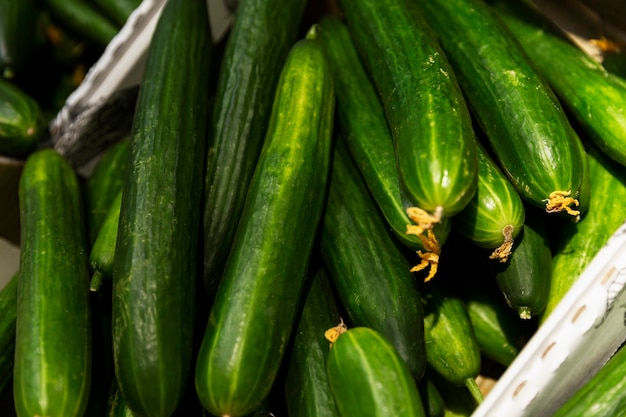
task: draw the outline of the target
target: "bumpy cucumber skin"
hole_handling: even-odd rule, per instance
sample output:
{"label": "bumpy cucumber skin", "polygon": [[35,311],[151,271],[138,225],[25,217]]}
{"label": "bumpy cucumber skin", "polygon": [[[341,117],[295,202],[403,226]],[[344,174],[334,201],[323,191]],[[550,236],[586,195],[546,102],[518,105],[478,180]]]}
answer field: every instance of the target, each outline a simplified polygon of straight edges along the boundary
{"label": "bumpy cucumber skin", "polygon": [[2,314],[0,317],[0,396],[11,385],[13,372],[15,348],[16,312],[17,300],[18,272],[7,283],[0,291],[0,310]]}
{"label": "bumpy cucumber skin", "polygon": [[11,82],[0,78],[0,154],[6,156],[24,158],[35,149],[39,141],[43,131],[43,125],[42,121],[41,110],[37,101]]}
{"label": "bumpy cucumber skin", "polygon": [[383,219],[360,176],[343,139],[339,136],[335,140],[335,146],[330,184],[321,231],[321,254],[339,298],[353,325],[372,328],[387,338],[407,365],[416,380],[420,379],[425,371],[426,363],[422,301],[417,282],[411,273],[409,261],[393,240]]}
{"label": "bumpy cucumber skin", "polygon": [[124,183],[113,274],[112,323],[113,347],[116,377],[127,404],[135,413],[149,417],[169,417],[184,396],[192,363],[197,238],[200,222],[202,179],[207,126],[209,73],[212,51],[212,43],[206,2],[202,0],[170,0],[163,9],[154,32],[148,55],[134,119],[128,164]]}
{"label": "bumpy cucumber skin", "polygon": [[493,160],[480,142],[477,147],[479,175],[477,192],[470,202],[453,220],[453,225],[464,237],[481,247],[495,249],[504,243],[504,232],[506,228],[512,227],[510,238],[514,239],[521,230],[525,220],[525,208],[519,193]]}
{"label": "bumpy cucumber skin", "polygon": [[426,416],[415,381],[403,360],[392,345],[379,333],[367,327],[354,327],[340,335],[330,350],[327,362],[327,371],[332,391],[341,416]]}
{"label": "bumpy cucumber skin", "polygon": [[330,163],[331,136],[335,101],[331,73],[313,27],[307,36],[292,47],[280,76],[266,140],[251,182],[234,243],[211,310],[196,364],[196,390],[203,405],[211,414],[237,416],[252,412],[266,396],[278,371],[294,323],[307,265],[322,212]]}
{"label": "bumpy cucumber skin", "polygon": [[[406,226],[412,222],[405,211],[411,205],[403,191],[396,164],[392,135],[378,94],[361,61],[346,24],[335,16],[327,16],[320,21],[320,36],[333,71],[337,101],[337,114],[336,123],[340,128],[356,164],[381,211],[397,237],[404,245],[415,250],[424,249],[422,242],[416,235],[406,233]],[[433,229],[440,245],[444,244],[450,229],[451,223],[447,217]]]}
{"label": "bumpy cucumber skin", "polygon": [[476,191],[478,171],[474,132],[471,123],[469,112],[453,71],[428,24],[411,1],[401,0],[382,2],[378,0],[341,0],[341,5],[354,41],[368,71],[377,87],[394,140],[398,168],[404,189],[412,204],[430,212],[439,212],[443,216],[453,216],[464,208]]}
{"label": "bumpy cucumber skin", "polygon": [[324,336],[325,331],[340,322],[339,308],[326,271],[323,267],[319,267],[311,279],[305,294],[304,303],[290,350],[285,383],[285,399],[288,416],[309,417],[335,417],[339,416],[330,387],[326,370],[326,363],[329,351],[329,343]]}
{"label": "bumpy cucumber skin", "polygon": [[[522,196],[538,207],[545,208],[550,194],[555,191],[570,191],[573,197],[579,199],[583,180],[583,160],[585,156],[578,146],[580,140],[571,126],[556,97],[545,80],[536,70],[515,39],[482,0],[422,1],[420,5],[429,22],[439,35],[439,39],[452,65],[472,111],[485,133],[500,165]],[[588,202],[580,201],[581,206],[571,209],[579,209]]]}
{"label": "bumpy cucumber skin", "polygon": [[88,398],[91,379],[91,326],[89,302],[87,252],[83,221],[83,210],[78,182],[75,173],[67,162],[52,149],[33,152],[26,161],[19,185],[21,240],[15,347],[14,398],[18,416],[56,416],[79,417],[84,413]]}
{"label": "bumpy cucumber skin", "polygon": [[494,9],[518,40],[533,63],[548,81],[560,99],[562,104],[579,123],[579,125],[602,151],[622,165],[626,165],[626,98],[626,80],[610,73],[599,63],[565,37],[538,12],[522,2],[506,2],[492,1]]}
{"label": "bumpy cucumber skin", "polygon": [[290,48],[296,40],[305,0],[245,0],[237,7],[236,18],[228,38],[219,74],[215,105],[210,130],[211,141],[207,154],[203,219],[204,253],[204,286],[208,299],[212,298],[223,271],[243,207],[247,190],[262,147],[268,125],[276,86],[280,72]]}

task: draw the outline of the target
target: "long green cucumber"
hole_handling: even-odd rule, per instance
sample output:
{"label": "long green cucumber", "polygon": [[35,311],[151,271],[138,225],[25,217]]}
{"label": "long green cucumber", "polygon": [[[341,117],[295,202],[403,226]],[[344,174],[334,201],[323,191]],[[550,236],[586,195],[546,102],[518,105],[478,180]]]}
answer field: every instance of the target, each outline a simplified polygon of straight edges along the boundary
{"label": "long green cucumber", "polygon": [[380,333],[392,344],[406,364],[417,381],[422,377],[426,366],[424,339],[424,319],[421,296],[417,284],[410,270],[409,261],[393,239],[384,220],[361,178],[342,137],[338,136],[335,140],[331,178],[324,217],[322,223],[320,241],[322,257],[340,301],[353,325],[369,327]]}
{"label": "long green cucumber", "polygon": [[2,314],[0,317],[0,395],[11,386],[13,378],[13,374],[15,347],[16,315],[17,297],[17,289],[19,277],[19,273],[16,273],[6,284],[0,291],[0,310]]}
{"label": "long green cucumber", "polygon": [[120,28],[125,24],[128,18],[137,7],[141,4],[141,0],[92,0],[98,9],[114,23]]}
{"label": "long green cucumber", "polygon": [[83,209],[77,177],[70,165],[51,148],[33,152],[26,161],[19,185],[21,242],[16,323],[14,385],[15,406],[19,416],[56,416],[79,417],[83,415],[87,403],[91,379],[91,326],[89,301],[86,239],[83,222]]}
{"label": "long green cucumber", "polygon": [[578,224],[563,224],[550,235],[550,240],[553,247],[553,253],[550,285],[545,308],[540,317],[540,321],[544,321],[555,308],[592,259],[609,238],[626,219],[626,208],[624,204],[626,200],[626,168],[612,159],[598,147],[589,142],[587,146],[591,185],[593,191],[590,198],[589,211]]}
{"label": "long green cucumber", "polygon": [[133,412],[148,417],[168,417],[173,413],[185,391],[192,364],[197,251],[201,210],[202,178],[207,127],[209,75],[212,52],[212,42],[206,0],[169,0],[160,15],[150,45],[133,122],[131,143],[123,190],[113,272],[112,323],[113,346],[116,377],[125,400]]}
{"label": "long green cucumber", "polygon": [[410,201],[415,207],[411,214],[420,229],[428,229],[432,223],[460,212],[472,198],[477,188],[477,162],[475,138],[468,109],[452,69],[432,30],[412,0],[396,0],[383,2],[376,0],[341,0],[340,4],[356,46],[380,96],[394,141],[397,164],[403,187]]}
{"label": "long green cucumber", "polygon": [[327,272],[323,267],[319,267],[312,276],[305,293],[305,297],[290,351],[287,365],[284,394],[288,415],[292,417],[335,417],[339,416],[330,387],[326,370],[326,365],[329,349],[329,343],[324,337],[324,332],[332,325],[340,321],[339,307],[335,298]]}
{"label": "long green cucumber", "polygon": [[196,389],[203,406],[215,415],[241,416],[253,411],[267,394],[276,376],[294,323],[308,261],[322,213],[330,164],[331,137],[334,113],[334,94],[331,73],[317,36],[318,27],[314,25],[291,49],[280,75],[266,139],[250,185],[233,245],[207,323],[196,365]]}
{"label": "long green cucumber", "polygon": [[68,28],[77,35],[95,43],[98,47],[105,48],[120,29],[89,2],[82,0],[44,0],[44,4],[48,8],[55,19],[62,23],[63,27]]}
{"label": "long green cucumber", "polygon": [[425,415],[417,385],[406,364],[388,340],[375,330],[365,327],[354,327],[341,334],[332,345],[327,362],[327,372],[332,391],[341,416],[400,416],[409,417]]}
{"label": "long green cucumber", "polygon": [[626,80],[609,72],[598,62],[568,39],[532,6],[523,1],[511,2],[501,2],[493,1],[493,6],[498,15],[505,23],[523,47],[526,53],[557,94],[562,104],[577,121],[582,130],[607,154],[622,165],[626,165]]}
{"label": "long green cucumber", "polygon": [[89,262],[92,275],[90,286],[90,291],[99,291],[101,285],[104,284],[109,286],[112,284],[115,261],[115,253],[117,242],[120,215],[123,192],[120,190],[111,204],[108,212],[93,244],[89,256]]}
{"label": "long green cucumber", "polygon": [[29,94],[10,81],[0,78],[0,154],[12,157],[25,157],[35,149],[43,133],[43,128],[41,108],[36,100]]}
{"label": "long green cucumber", "polygon": [[36,23],[38,10],[38,6],[35,0],[23,0],[19,1],[11,0],[2,0],[0,3],[0,77],[7,79],[13,79],[19,76],[27,65],[35,50],[35,45]]}
{"label": "long green cucumber", "polygon": [[[337,124],[340,128],[356,164],[381,211],[398,239],[411,249],[424,250],[423,242],[415,234],[407,234],[407,225],[412,223],[405,210],[412,206],[402,188],[396,164],[393,139],[382,104],[375,87],[365,69],[347,27],[344,22],[335,16],[326,16],[320,21],[322,41],[333,71],[337,101]],[[445,243],[451,223],[447,217],[441,223],[435,226],[434,233],[441,246]]]}
{"label": "long green cucumber", "polygon": [[301,0],[242,0],[237,8],[236,17],[225,46],[224,56],[219,71],[215,103],[210,130],[211,143],[207,152],[207,164],[205,176],[204,221],[204,271],[205,291],[209,299],[214,296],[215,289],[221,277],[243,208],[247,190],[262,148],[269,122],[273,99],[280,72],[290,48],[296,40],[305,2]]}
{"label": "long green cucumber", "polygon": [[463,236],[478,246],[494,250],[489,257],[504,263],[508,261],[515,239],[522,229],[525,219],[525,209],[521,196],[480,142],[477,142],[479,172],[477,191],[470,203],[453,219],[453,227]]}
{"label": "long green cucumber", "polygon": [[584,173],[583,160],[585,156],[579,145],[580,140],[568,120],[558,100],[545,79],[540,75],[513,36],[482,0],[435,0],[418,3],[437,34],[442,46],[449,59],[474,115],[484,131],[498,162],[519,192],[526,200],[550,213],[564,212],[576,220],[589,202],[581,200]]}

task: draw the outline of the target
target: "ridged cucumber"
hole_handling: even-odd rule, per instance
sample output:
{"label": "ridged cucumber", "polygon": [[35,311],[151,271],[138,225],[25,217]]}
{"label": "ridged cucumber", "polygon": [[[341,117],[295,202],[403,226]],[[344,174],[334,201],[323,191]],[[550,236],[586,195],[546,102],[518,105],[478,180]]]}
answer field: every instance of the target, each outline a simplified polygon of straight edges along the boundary
{"label": "ridged cucumber", "polygon": [[436,0],[418,3],[437,33],[444,50],[450,61],[472,111],[484,131],[499,164],[520,193],[526,200],[550,213],[565,213],[577,220],[589,201],[581,201],[584,171],[583,160],[586,156],[579,145],[580,140],[568,120],[559,102],[547,82],[537,71],[513,36],[482,0]]}
{"label": "ridged cucumber", "polygon": [[321,218],[330,163],[331,139],[335,101],[331,73],[317,36],[318,27],[314,26],[291,49],[280,75],[266,139],[250,185],[233,245],[209,317],[196,363],[196,389],[201,402],[208,411],[217,415],[240,416],[252,412],[267,395],[276,376],[294,324],[301,291],[318,224]]}
{"label": "ridged cucumber", "polygon": [[33,152],[26,161],[19,185],[21,242],[16,323],[14,385],[15,406],[19,416],[56,416],[79,417],[84,413],[88,398],[91,380],[91,322],[89,301],[87,256],[83,209],[78,180],[71,166],[51,148]]}
{"label": "ridged cucumber", "polygon": [[30,95],[10,81],[0,78],[0,154],[12,157],[25,157],[35,149],[43,133],[43,121],[40,107],[37,101]]}
{"label": "ridged cucumber", "polygon": [[172,414],[185,392],[192,361],[198,230],[200,224],[202,183],[209,100],[209,71],[212,53],[212,41],[206,0],[169,0],[161,13],[151,40],[133,122],[131,143],[124,182],[113,273],[112,322],[113,347],[116,377],[127,404],[135,413],[149,417],[166,417]]}
{"label": "ridged cucumber", "polygon": [[327,362],[327,372],[332,391],[341,416],[401,416],[406,417],[425,416],[421,398],[414,379],[404,361],[386,338],[374,330],[366,327],[353,327],[340,335],[332,345]]}
{"label": "ridged cucumber", "polygon": [[0,317],[0,395],[11,386],[13,378],[13,373],[15,348],[16,315],[17,299],[18,273],[16,273],[6,284],[0,291],[0,310],[2,314]]}

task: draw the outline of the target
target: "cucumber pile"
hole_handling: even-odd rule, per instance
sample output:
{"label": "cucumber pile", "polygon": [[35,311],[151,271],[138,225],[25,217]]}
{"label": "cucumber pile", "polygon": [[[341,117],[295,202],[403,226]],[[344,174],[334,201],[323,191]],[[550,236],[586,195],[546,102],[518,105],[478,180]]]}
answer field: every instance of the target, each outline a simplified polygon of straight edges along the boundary
{"label": "cucumber pile", "polygon": [[[213,40],[206,0],[167,0],[152,36],[130,133],[106,149],[90,172],[81,172],[44,143],[46,123],[59,105],[27,82],[33,56],[20,55],[42,40],[16,35],[14,26],[1,24],[0,59],[0,155],[24,161],[19,187],[21,246],[19,271],[0,292],[0,414],[11,417],[62,416],[206,417],[283,416],[470,416],[489,392],[483,381],[498,380],[612,233],[626,220],[626,104],[626,82],[587,57],[525,0],[339,0],[323,6],[302,0],[240,0],[224,43]],[[0,1],[0,20],[9,15],[36,34],[39,20],[72,18],[67,30],[99,50],[117,32],[138,1]],[[557,415],[612,415],[625,404],[622,350]]]}

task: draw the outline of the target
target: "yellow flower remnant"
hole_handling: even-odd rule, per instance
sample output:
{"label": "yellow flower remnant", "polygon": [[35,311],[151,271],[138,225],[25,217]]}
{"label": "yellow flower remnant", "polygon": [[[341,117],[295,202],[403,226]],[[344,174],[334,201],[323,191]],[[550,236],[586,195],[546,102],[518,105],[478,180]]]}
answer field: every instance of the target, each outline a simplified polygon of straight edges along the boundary
{"label": "yellow flower remnant", "polygon": [[[440,252],[440,247],[438,241],[433,232],[429,228],[425,237],[423,233],[418,236],[424,245],[425,253],[418,249],[417,254],[422,261],[418,264],[411,268],[410,272],[417,272],[430,267],[429,274],[424,280],[424,282],[428,282],[437,274]],[[409,233],[408,229],[406,233]]]}
{"label": "yellow flower remnant", "polygon": [[489,257],[491,259],[496,259],[503,263],[507,262],[511,254],[514,242],[512,235],[513,235],[514,228],[512,225],[508,225],[503,228],[502,232],[504,239],[503,243],[494,250]]}
{"label": "yellow flower remnant", "polygon": [[334,343],[341,335],[347,331],[347,327],[344,322],[342,318],[340,318],[340,323],[336,326],[329,329],[325,331],[324,335],[326,339],[330,342],[330,344],[329,348],[333,348],[332,347]]}
{"label": "yellow flower remnant", "polygon": [[575,217],[575,221],[578,221],[580,217],[580,210],[575,210],[570,207],[571,205],[578,206],[579,204],[578,200],[570,196],[571,194],[571,190],[569,191],[555,191],[550,193],[549,198],[542,201],[546,201],[546,213],[555,213],[560,212],[564,210],[569,214]]}
{"label": "yellow flower remnant", "polygon": [[412,234],[418,236],[422,235],[424,232],[433,228],[435,224],[440,223],[441,219],[441,214],[440,210],[435,212],[435,214],[431,214],[424,210],[420,208],[416,207],[410,207],[405,210],[408,216],[415,225],[408,225],[406,234]]}

